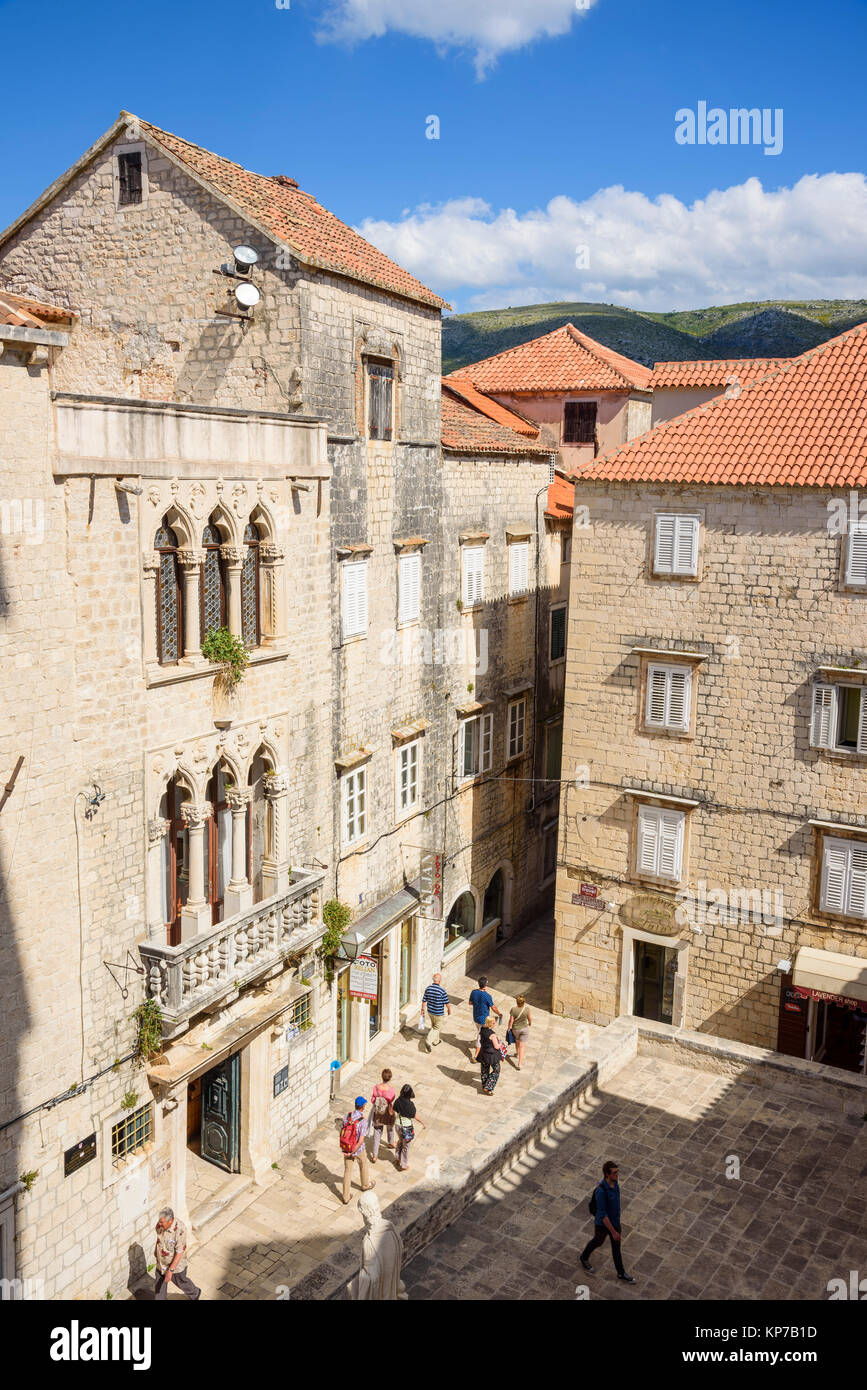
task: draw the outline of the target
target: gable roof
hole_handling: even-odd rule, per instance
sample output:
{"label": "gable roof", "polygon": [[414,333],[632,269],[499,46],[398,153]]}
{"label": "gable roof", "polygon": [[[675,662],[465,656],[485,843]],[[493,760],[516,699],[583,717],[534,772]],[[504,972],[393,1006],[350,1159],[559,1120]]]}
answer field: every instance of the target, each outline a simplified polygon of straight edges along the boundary
{"label": "gable roof", "polygon": [[867,483],[867,322],[783,364],[778,369],[728,396],[718,396],[692,411],[669,420],[636,439],[576,470],[582,478],[615,481],[816,487],[864,487]]}
{"label": "gable roof", "polygon": [[466,403],[485,414],[492,420],[530,438],[538,438],[540,431],[537,425],[480,392],[468,380],[452,377],[442,379],[450,391],[459,395]]}
{"label": "gable roof", "polygon": [[695,360],[687,361],[665,361],[655,363],[651,376],[650,389],[726,387],[735,377],[742,387],[793,359],[787,358],[753,358],[748,359]]}
{"label": "gable roof", "polygon": [[116,122],[92,147],[1,235],[0,246],[65,186],[99,151],[133,123],[146,139],[158,146],[176,166],[184,168],[216,196],[264,234],[284,246],[304,264],[335,273],[435,308],[450,307],[437,295],[358,234],[284,175],[270,177],[252,172],[235,163],[153,125],[128,112],[121,112]]}
{"label": "gable roof", "polygon": [[651,376],[648,368],[604,346],[578,330],[570,323],[539,337],[472,364],[460,368],[448,377],[466,378],[481,391],[533,395],[542,392],[579,392],[648,390]]}
{"label": "gable roof", "polygon": [[549,458],[552,451],[513,429],[497,422],[485,411],[470,406],[460,392],[453,390],[449,381],[443,379],[441,439],[443,449],[450,452],[470,453],[513,454]]}

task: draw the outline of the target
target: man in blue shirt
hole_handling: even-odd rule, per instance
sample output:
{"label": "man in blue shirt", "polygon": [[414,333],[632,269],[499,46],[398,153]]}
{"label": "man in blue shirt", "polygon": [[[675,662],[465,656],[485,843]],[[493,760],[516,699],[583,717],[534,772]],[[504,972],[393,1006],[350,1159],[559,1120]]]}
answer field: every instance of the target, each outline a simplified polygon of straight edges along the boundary
{"label": "man in blue shirt", "polygon": [[424,1020],[426,1006],[430,1020],[430,1028],[425,1040],[425,1045],[428,1052],[440,1042],[440,1033],[445,1012],[452,1013],[448,993],[441,987],[441,975],[438,973],[433,976],[433,983],[426,988],[423,994],[421,1004],[421,1018]]}
{"label": "man in blue shirt", "polygon": [[618,1177],[619,1169],[616,1163],[609,1161],[603,1165],[603,1180],[598,1185],[595,1191],[596,1204],[594,1237],[587,1244],[580,1257],[582,1268],[589,1273],[594,1272],[588,1260],[593,1251],[604,1243],[606,1235],[610,1238],[613,1258],[618,1279],[633,1284],[635,1279],[624,1271],[621,1250],[621,1204]]}
{"label": "man in blue shirt", "polygon": [[479,1030],[487,1021],[489,1014],[493,1012],[499,1023],[502,1019],[502,1013],[496,1008],[492,996],[486,988],[488,982],[486,975],[478,978],[478,987],[469,994],[469,1002],[472,1009],[474,1022],[477,1030],[475,1043],[470,1049],[471,1055],[475,1061],[478,1052],[479,1042]]}

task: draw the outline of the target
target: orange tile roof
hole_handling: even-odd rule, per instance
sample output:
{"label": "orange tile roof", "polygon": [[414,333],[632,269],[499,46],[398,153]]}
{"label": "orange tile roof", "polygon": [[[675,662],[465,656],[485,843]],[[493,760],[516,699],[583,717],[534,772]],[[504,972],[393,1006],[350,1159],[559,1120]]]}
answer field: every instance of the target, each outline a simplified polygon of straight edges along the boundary
{"label": "orange tile roof", "polygon": [[442,395],[442,418],[441,437],[443,449],[451,452],[472,453],[515,454],[548,458],[552,451],[529,439],[524,435],[493,420],[489,414],[468,405],[460,392],[452,391],[450,383],[444,381]]}
{"label": "orange tile roof", "polygon": [[791,360],[787,358],[754,358],[746,359],[701,360],[658,362],[654,365],[650,383],[651,389],[680,388],[726,387],[734,377],[743,386]]}
{"label": "orange tile roof", "polygon": [[649,388],[651,373],[648,368],[611,350],[568,324],[549,333],[483,360],[460,368],[450,375],[468,379],[481,391],[532,395],[542,392],[615,391],[645,390]]}
{"label": "orange tile roof", "polygon": [[467,403],[488,416],[492,420],[530,438],[538,438],[540,432],[538,426],[480,392],[467,380],[453,375],[443,381],[451,390],[462,397]]}
{"label": "orange tile roof", "polygon": [[613,481],[817,487],[867,487],[867,322],[798,357],[785,361],[778,370],[727,396],[718,396],[692,411],[676,417],[577,470],[582,478]]}
{"label": "orange tile roof", "polygon": [[142,131],[242,212],[313,265],[436,308],[449,307],[444,301],[297,186],[296,181],[284,175],[269,177],[251,172],[235,163],[127,113],[121,115],[138,122]]}
{"label": "orange tile roof", "polygon": [[0,323],[5,325],[43,328],[53,324],[68,324],[79,316],[71,310],[42,302],[30,296],[11,293],[0,286]]}
{"label": "orange tile roof", "polygon": [[554,482],[548,488],[546,507],[546,516],[558,519],[571,519],[574,511],[574,478],[568,478],[557,472]]}

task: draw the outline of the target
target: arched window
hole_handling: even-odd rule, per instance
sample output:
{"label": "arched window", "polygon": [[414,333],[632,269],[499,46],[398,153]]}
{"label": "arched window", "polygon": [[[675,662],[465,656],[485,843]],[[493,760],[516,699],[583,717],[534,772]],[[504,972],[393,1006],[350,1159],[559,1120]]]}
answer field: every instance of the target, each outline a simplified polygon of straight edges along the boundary
{"label": "arched window", "polygon": [[471,892],[466,891],[457,898],[448,915],[445,928],[445,940],[444,944],[446,948],[455,942],[473,935],[475,931],[475,919],[476,911],[474,898]]}
{"label": "arched window", "polygon": [[165,516],[154,538],[154,549],[159,553],[159,563],[156,592],[156,618],[158,659],[160,664],[176,664],[183,655],[183,589],[178,556],[179,541]]}
{"label": "arched window", "polygon": [[205,884],[214,924],[221,922],[224,917],[225,890],[231,876],[232,864],[232,814],[226,798],[226,770],[219,765],[209,780],[206,792],[206,799],[212,805],[212,815],[207,824],[204,844],[205,858]]}
{"label": "arched window", "polygon": [[248,522],[244,534],[244,558],[241,579],[242,640],[250,648],[258,647],[261,641],[260,620],[260,538],[257,528],[252,522]]}
{"label": "arched window", "polygon": [[163,916],[167,929],[167,944],[180,945],[181,935],[180,922],[182,908],[187,901],[189,889],[188,874],[188,837],[187,828],[181,814],[181,806],[189,794],[177,778],[172,778],[161,801],[160,814],[169,824],[168,834],[163,838],[160,892]]}
{"label": "arched window", "polygon": [[492,877],[485,893],[483,907],[483,925],[496,919],[502,920],[503,912],[503,896],[504,886],[502,870],[498,869]]}
{"label": "arched window", "polygon": [[225,567],[220,549],[222,537],[211,519],[203,530],[202,542],[205,558],[201,573],[201,598],[200,605],[202,642],[210,632],[227,625],[227,611]]}

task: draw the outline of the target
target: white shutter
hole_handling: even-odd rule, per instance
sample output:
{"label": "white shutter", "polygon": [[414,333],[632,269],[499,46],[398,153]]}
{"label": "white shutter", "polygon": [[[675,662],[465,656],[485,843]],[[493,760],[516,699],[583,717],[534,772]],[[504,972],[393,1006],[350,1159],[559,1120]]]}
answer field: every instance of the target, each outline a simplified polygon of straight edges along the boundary
{"label": "white shutter", "polygon": [[366,633],[368,624],[367,597],[367,561],[345,562],[342,567],[342,621],[344,638]]}
{"label": "white shutter", "polygon": [[399,556],[399,587],[398,622],[403,623],[417,620],[419,616],[420,596],[420,578],[421,558],[418,553]]}
{"label": "white shutter", "polygon": [[821,907],[828,911],[843,913],[845,909],[847,880],[848,876],[849,842],[825,837],[821,881]]}
{"label": "white shutter", "polygon": [[529,566],[529,542],[523,541],[521,542],[512,542],[509,547],[510,575],[510,595],[516,595],[528,592]]}
{"label": "white shutter", "polygon": [[682,812],[663,811],[660,819],[659,860],[658,875],[678,881],[681,875],[684,816]]}
{"label": "white shutter", "polygon": [[484,552],[484,546],[464,546],[462,552],[464,584],[463,602],[465,606],[473,606],[481,602],[484,596],[483,574]]}
{"label": "white shutter", "polygon": [[653,727],[664,727],[666,710],[666,668],[656,665],[652,665],[648,667],[646,710],[646,724]]}
{"label": "white shutter", "polygon": [[860,753],[867,753],[867,687],[863,687],[859,693],[859,717],[857,741],[857,751]]}
{"label": "white shutter", "polygon": [[851,523],[848,538],[846,576],[846,584],[860,586],[867,585],[867,522]]}
{"label": "white shutter", "polygon": [[695,575],[697,570],[699,521],[698,517],[678,516],[676,520],[675,561],[674,569],[677,574]]}
{"label": "white shutter", "polygon": [[836,693],[834,685],[817,683],[813,687],[813,699],[811,729],[811,745],[815,747],[828,748],[833,746],[836,703]]}
{"label": "white shutter", "polygon": [[675,547],[675,517],[670,515],[658,515],[656,519],[654,554],[654,571],[658,573],[671,573],[674,567]]}
{"label": "white shutter", "polygon": [[659,834],[659,813],[656,808],[640,806],[638,818],[638,849],[637,854],[639,872],[653,875],[657,874]]}
{"label": "white shutter", "polygon": [[667,716],[667,726],[673,729],[684,730],[689,729],[691,670],[684,668],[671,668],[668,673],[669,697]]}
{"label": "white shutter", "polygon": [[867,917],[867,846],[853,842],[850,846],[850,870],[846,910],[851,916]]}
{"label": "white shutter", "polygon": [[481,723],[481,748],[480,771],[484,772],[490,770],[492,765],[493,719],[493,713],[483,715]]}
{"label": "white shutter", "polygon": [[464,719],[459,726],[458,735],[458,764],[459,778],[464,779],[474,776],[477,770],[477,739],[478,721],[474,719]]}

